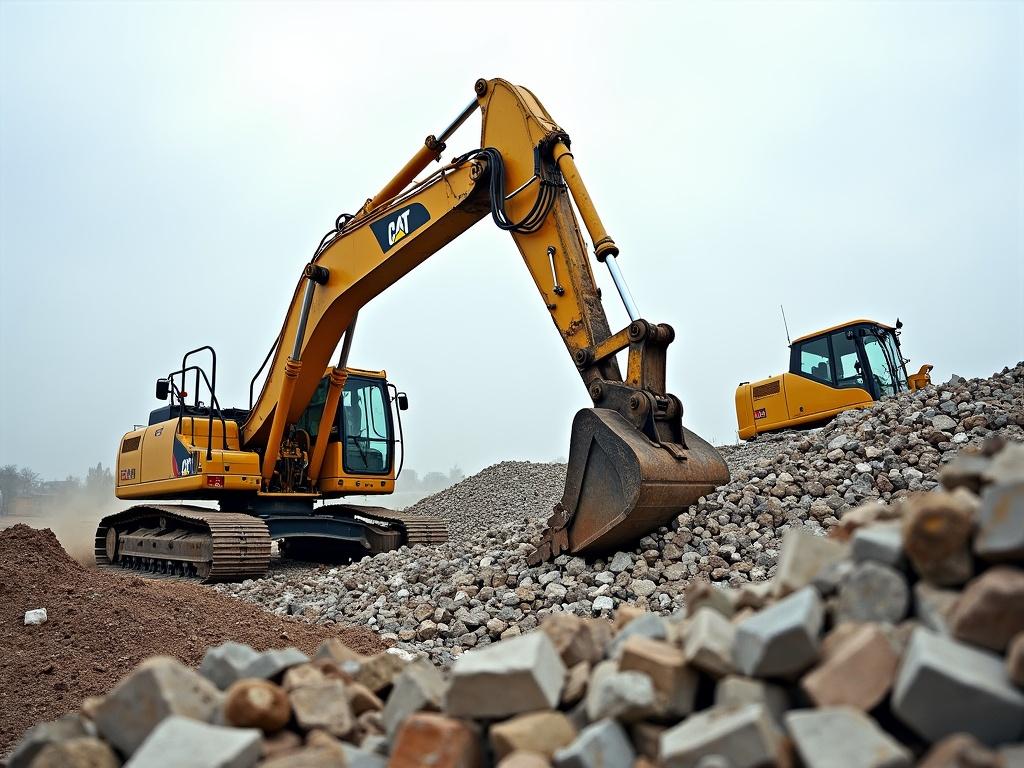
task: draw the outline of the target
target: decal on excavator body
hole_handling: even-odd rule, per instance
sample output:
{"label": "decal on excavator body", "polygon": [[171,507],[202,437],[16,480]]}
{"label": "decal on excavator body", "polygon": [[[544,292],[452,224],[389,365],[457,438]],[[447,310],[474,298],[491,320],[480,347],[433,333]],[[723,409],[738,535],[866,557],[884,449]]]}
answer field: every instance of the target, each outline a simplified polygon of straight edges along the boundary
{"label": "decal on excavator body", "polygon": [[430,215],[426,208],[420,203],[413,203],[378,221],[373,222],[370,226],[383,252],[386,252],[403,239],[430,220]]}

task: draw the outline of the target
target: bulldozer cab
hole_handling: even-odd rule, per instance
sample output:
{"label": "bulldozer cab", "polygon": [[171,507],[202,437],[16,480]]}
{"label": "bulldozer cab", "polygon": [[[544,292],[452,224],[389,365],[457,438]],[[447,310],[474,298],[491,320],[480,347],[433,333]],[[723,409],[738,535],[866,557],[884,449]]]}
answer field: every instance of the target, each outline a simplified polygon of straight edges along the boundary
{"label": "bulldozer cab", "polygon": [[867,391],[874,400],[908,390],[910,386],[897,335],[897,328],[866,320],[860,320],[797,339],[791,346],[790,373],[837,389],[858,388]]}

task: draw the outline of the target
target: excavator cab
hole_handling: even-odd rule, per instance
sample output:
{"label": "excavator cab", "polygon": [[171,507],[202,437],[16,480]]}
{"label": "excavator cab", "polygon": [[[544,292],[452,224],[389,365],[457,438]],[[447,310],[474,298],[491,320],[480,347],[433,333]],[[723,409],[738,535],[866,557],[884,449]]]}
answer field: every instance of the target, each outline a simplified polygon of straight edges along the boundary
{"label": "excavator cab", "polygon": [[790,367],[787,373],[752,383],[744,381],[736,390],[735,402],[740,439],[751,439],[761,433],[792,428],[807,428],[820,426],[844,410],[869,407],[877,400],[903,392],[919,389],[930,384],[931,365],[923,365],[916,374],[908,375],[899,340],[902,323],[898,320],[893,326],[866,319],[859,319],[797,338],[790,344]]}

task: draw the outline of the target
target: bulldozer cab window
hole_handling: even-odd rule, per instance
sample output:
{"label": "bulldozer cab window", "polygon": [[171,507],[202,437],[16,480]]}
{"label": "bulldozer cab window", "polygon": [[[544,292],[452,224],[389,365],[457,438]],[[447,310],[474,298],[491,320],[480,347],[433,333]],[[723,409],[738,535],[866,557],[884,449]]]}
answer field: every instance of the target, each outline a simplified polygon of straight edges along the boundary
{"label": "bulldozer cab window", "polygon": [[329,384],[329,379],[325,376],[320,382],[308,406],[296,423],[297,427],[306,431],[313,440],[317,437],[320,422],[326,401]]}
{"label": "bulldozer cab window", "polygon": [[840,388],[865,388],[864,379],[861,368],[856,340],[847,337],[846,329],[831,334],[831,340],[834,359],[834,366],[837,374],[836,386]]}
{"label": "bulldozer cab window", "polygon": [[828,385],[832,385],[832,378],[828,340],[827,336],[811,340],[801,343],[799,355],[800,365],[800,374]]}
{"label": "bulldozer cab window", "polygon": [[343,463],[345,472],[359,474],[386,474],[390,472],[393,442],[389,404],[383,381],[349,376],[342,393],[341,424],[344,437]]}
{"label": "bulldozer cab window", "polygon": [[879,339],[871,333],[867,333],[863,338],[865,354],[869,364],[872,378],[877,390],[877,396],[881,397],[895,394],[898,387],[897,381],[894,377],[892,369],[896,364],[890,361],[887,356],[888,350],[884,349]]}

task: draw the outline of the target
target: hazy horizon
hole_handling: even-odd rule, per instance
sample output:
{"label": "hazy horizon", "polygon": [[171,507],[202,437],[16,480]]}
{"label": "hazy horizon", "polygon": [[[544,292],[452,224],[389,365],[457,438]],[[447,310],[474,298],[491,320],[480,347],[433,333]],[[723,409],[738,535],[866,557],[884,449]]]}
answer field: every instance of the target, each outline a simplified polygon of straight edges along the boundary
{"label": "hazy horizon", "polygon": [[[541,32],[536,7],[490,3],[462,4],[4,3],[0,9],[0,464],[21,464],[52,480],[113,462],[120,437],[155,409],[153,381],[177,366],[185,350],[210,343],[219,351],[218,392],[223,405],[246,405],[249,381],[276,335],[300,271],[339,212],[354,210],[469,102],[476,77],[503,77],[530,87],[571,137],[576,160],[607,228],[622,249],[620,264],[644,318],[674,325],[678,338],[669,350],[669,389],[683,399],[686,426],[716,444],[735,442],[734,386],[785,370],[789,359],[779,305],[784,304],[792,337],[861,315],[904,324],[903,346],[914,367],[932,362],[934,379],[985,376],[1024,359],[1024,5],[999,3],[775,4],[545,3]],[[469,475],[498,460],[565,458],[573,413],[590,402],[511,239],[486,219],[363,309],[350,363],[384,370],[412,402],[404,417],[408,467],[445,472],[455,464]],[[593,262],[614,331],[628,320],[603,267]],[[449,141],[448,157],[479,145],[479,117]]]}

